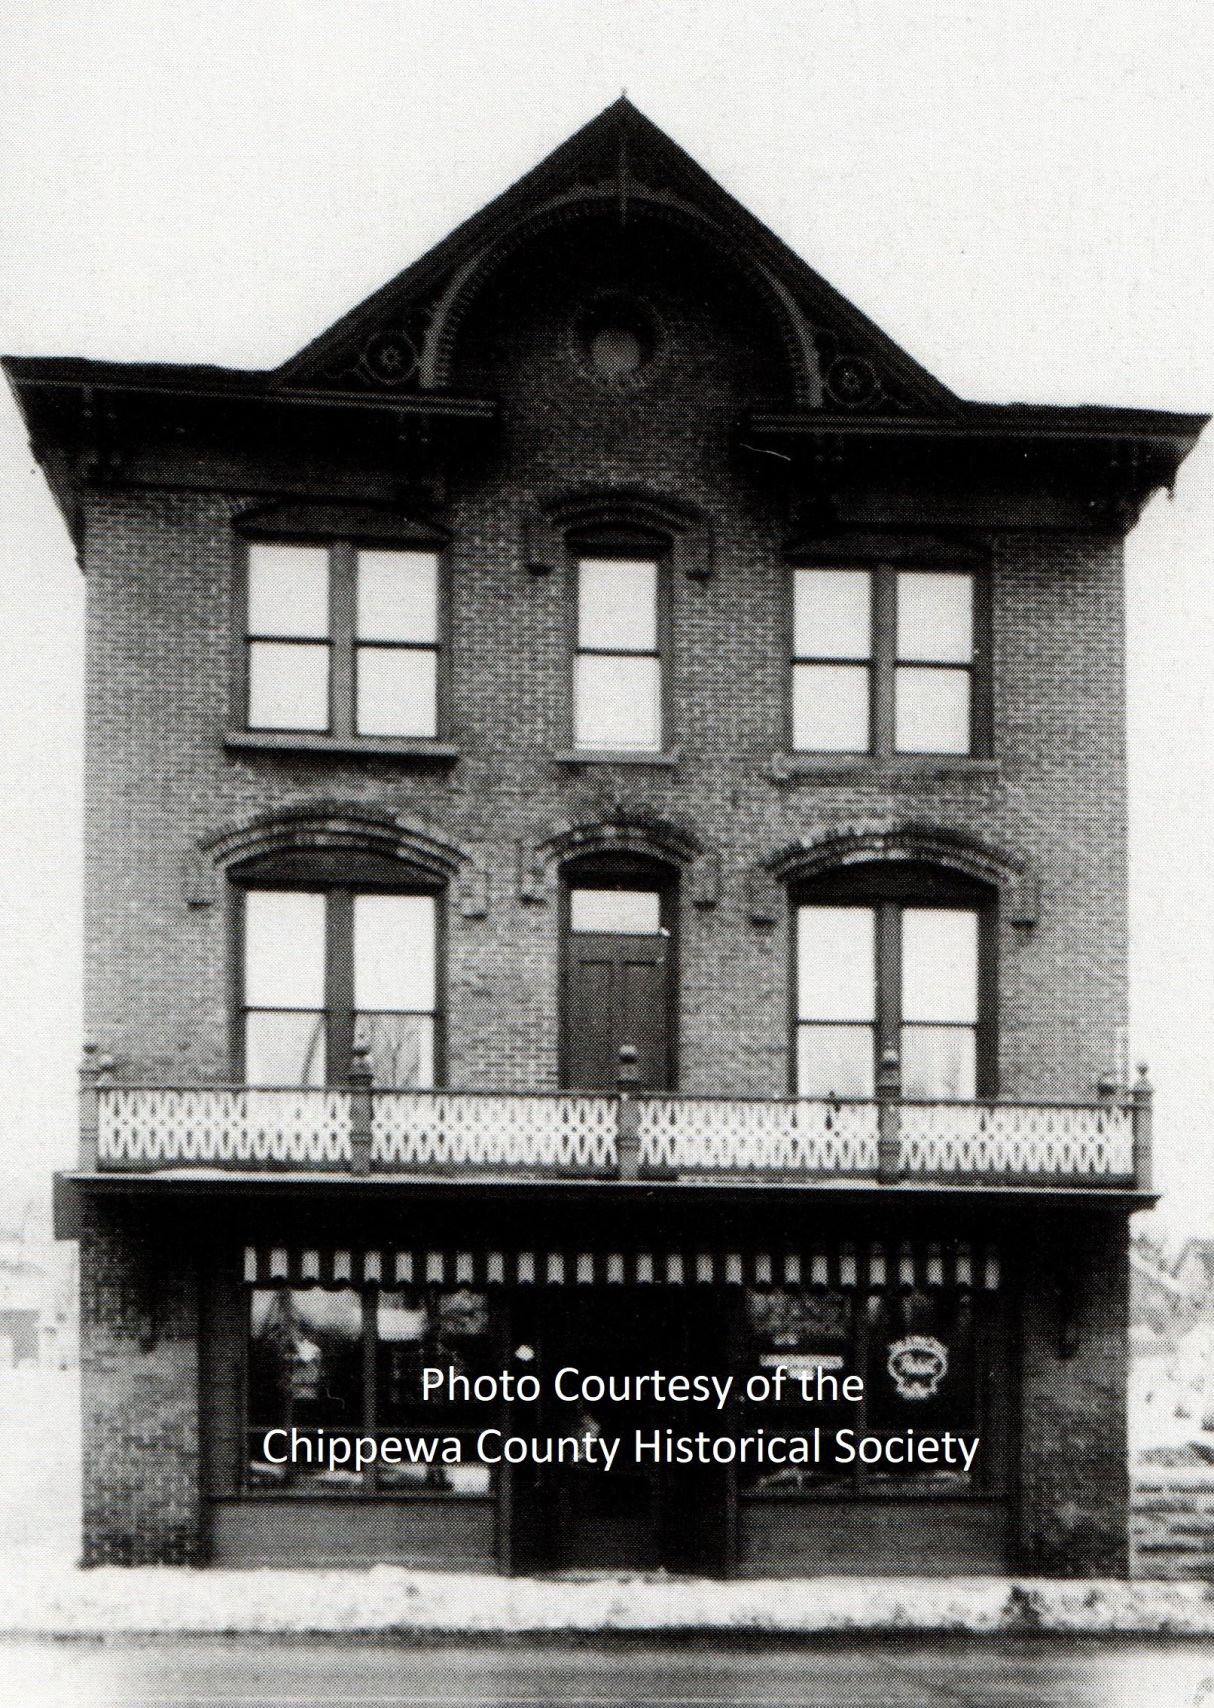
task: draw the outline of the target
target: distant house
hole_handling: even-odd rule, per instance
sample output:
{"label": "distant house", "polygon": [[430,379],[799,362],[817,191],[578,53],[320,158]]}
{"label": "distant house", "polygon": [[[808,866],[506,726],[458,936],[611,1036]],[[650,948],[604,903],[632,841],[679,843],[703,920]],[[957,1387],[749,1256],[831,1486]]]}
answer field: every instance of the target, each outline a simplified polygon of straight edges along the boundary
{"label": "distant house", "polygon": [[1156,1335],[1167,1336],[1188,1320],[1190,1295],[1189,1288],[1136,1243],[1131,1246],[1129,1257],[1130,1273],[1130,1320],[1133,1347],[1137,1345],[1132,1333],[1139,1329],[1148,1329]]}
{"label": "distant house", "polygon": [[1195,1303],[1214,1303],[1214,1240],[1191,1238],[1185,1243],[1174,1267],[1174,1276],[1188,1298]]}
{"label": "distant house", "polygon": [[0,1227],[0,1369],[42,1363],[64,1367],[75,1363],[77,1344],[74,1254],[55,1243],[48,1230],[40,1230],[28,1209],[16,1219],[16,1225]]}

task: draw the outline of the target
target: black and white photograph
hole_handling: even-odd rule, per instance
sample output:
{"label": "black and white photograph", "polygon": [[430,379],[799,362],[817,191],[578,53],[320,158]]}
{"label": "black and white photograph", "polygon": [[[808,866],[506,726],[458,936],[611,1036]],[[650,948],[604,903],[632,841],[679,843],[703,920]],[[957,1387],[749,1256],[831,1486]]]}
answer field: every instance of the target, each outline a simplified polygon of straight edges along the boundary
{"label": "black and white photograph", "polygon": [[1214,14],[1194,0],[821,1],[343,0],[24,0],[0,21],[0,968],[0,1700],[26,1708],[381,1707],[1198,1708],[1214,1700],[1214,225]]}

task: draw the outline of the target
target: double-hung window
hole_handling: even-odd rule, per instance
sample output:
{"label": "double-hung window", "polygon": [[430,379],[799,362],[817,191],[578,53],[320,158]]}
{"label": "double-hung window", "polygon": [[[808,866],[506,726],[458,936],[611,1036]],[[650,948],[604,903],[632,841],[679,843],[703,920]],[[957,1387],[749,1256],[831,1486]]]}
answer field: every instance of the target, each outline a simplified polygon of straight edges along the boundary
{"label": "double-hung window", "polygon": [[581,557],[576,560],[576,638],[573,692],[574,748],[582,750],[657,752],[662,746],[662,670],[659,611],[659,565],[656,560],[618,557]]}
{"label": "double-hung window", "polygon": [[345,542],[317,545],[255,541],[247,547],[245,722],[250,730],[329,734],[336,737],[431,738],[438,734],[440,637],[439,556],[432,551],[365,549]]}
{"label": "double-hung window", "polygon": [[981,719],[976,716],[975,577],[966,570],[903,569],[890,565],[869,568],[797,568],[793,575],[792,744],[798,752],[967,755],[978,751]]}
{"label": "double-hung window", "polygon": [[903,899],[852,899],[803,901],[796,911],[796,1082],[799,1095],[872,1097],[881,1056],[892,1048],[900,1062],[902,1094],[910,1098],[974,1099],[986,1077],[981,995],[985,932],[982,908],[970,905],[919,905]]}
{"label": "double-hung window", "polygon": [[244,891],[240,1031],[246,1083],[265,1086],[316,1086],[345,1080],[356,1044],[367,1048],[374,1082],[383,1087],[422,1088],[434,1085],[436,1065],[437,987],[437,901],[435,895],[363,892],[337,886],[325,888],[250,888]]}

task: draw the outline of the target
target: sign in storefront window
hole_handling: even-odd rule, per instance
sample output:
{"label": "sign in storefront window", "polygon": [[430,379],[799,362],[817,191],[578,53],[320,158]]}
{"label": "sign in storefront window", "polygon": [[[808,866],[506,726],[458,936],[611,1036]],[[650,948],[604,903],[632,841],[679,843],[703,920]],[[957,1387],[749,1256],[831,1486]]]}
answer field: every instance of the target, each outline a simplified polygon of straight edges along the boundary
{"label": "sign in storefront window", "polygon": [[[759,1426],[772,1435],[797,1436],[818,1425],[825,1437],[856,1422],[857,1404],[842,1399],[804,1404],[799,1373],[806,1372],[816,1393],[822,1385],[815,1380],[816,1371],[833,1377],[842,1393],[842,1378],[857,1371],[852,1358],[854,1342],[854,1299],[845,1292],[747,1290],[745,1304],[747,1356],[746,1377],[770,1375],[781,1365],[795,1376],[778,1398],[745,1402],[745,1429],[750,1434]],[[757,1494],[796,1493],[806,1489],[848,1485],[851,1474],[832,1462],[778,1466],[745,1463],[739,1470],[739,1491]],[[763,1392],[762,1379],[751,1385],[751,1391]]]}

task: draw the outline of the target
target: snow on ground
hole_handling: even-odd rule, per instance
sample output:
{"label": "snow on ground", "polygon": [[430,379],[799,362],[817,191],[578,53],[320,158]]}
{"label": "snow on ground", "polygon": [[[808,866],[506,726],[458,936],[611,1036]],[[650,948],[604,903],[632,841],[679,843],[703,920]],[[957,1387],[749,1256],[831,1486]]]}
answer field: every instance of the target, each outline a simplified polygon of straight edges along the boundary
{"label": "snow on ground", "polygon": [[540,1635],[545,1633],[624,1634],[691,1632],[721,1637],[909,1632],[986,1635],[1031,1633],[1141,1633],[1214,1637],[1214,1591],[1202,1584],[984,1579],[822,1579],[734,1583],[626,1575],[575,1579],[499,1579],[380,1566],[364,1571],[131,1569],[104,1568],[86,1572],[35,1572],[12,1583],[0,1608],[0,1634],[91,1635],[341,1634],[345,1636]]}
{"label": "snow on ground", "polygon": [[74,1566],[80,1552],[80,1433],[78,1372],[25,1368],[0,1368],[0,1556],[9,1570]]}

